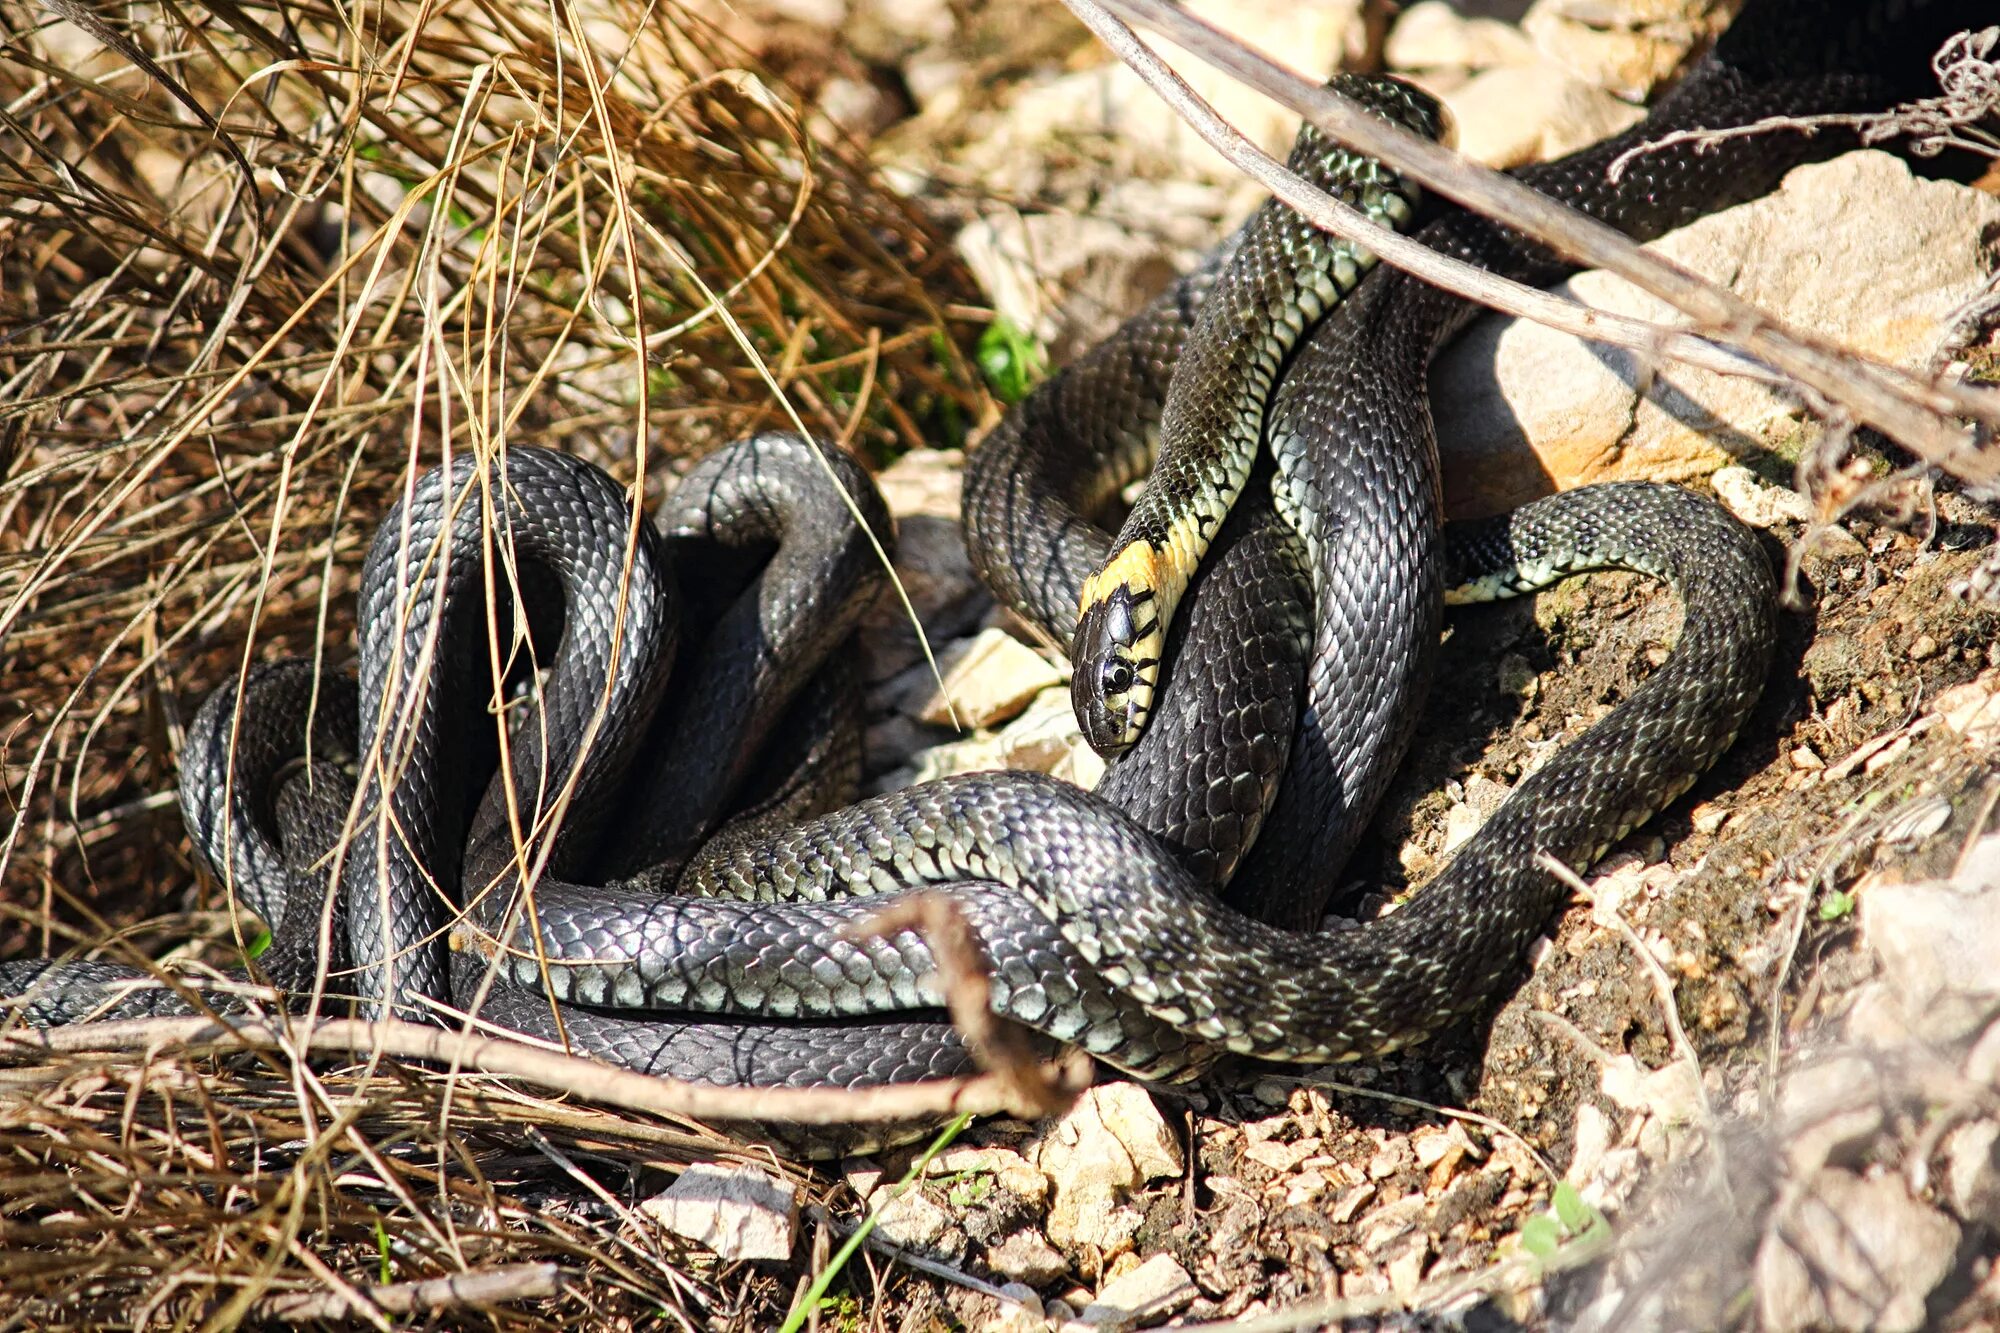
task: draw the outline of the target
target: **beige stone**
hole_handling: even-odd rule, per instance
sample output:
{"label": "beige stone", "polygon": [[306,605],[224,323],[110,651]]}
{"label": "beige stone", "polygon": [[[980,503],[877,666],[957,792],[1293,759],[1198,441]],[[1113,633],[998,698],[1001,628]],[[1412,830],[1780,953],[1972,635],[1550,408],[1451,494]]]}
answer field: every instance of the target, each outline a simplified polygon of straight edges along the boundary
{"label": "beige stone", "polygon": [[1553,158],[1622,131],[1643,118],[1644,111],[1546,61],[1534,64],[1501,66],[1481,73],[1446,94],[1445,100],[1453,115],[1460,152],[1498,170]]}
{"label": "beige stone", "polygon": [[638,1205],[640,1212],[666,1229],[703,1246],[727,1260],[784,1260],[790,1255],[795,1235],[799,1199],[797,1189],[785,1180],[758,1167],[698,1163],[687,1167],[668,1189]]}
{"label": "beige stone", "polygon": [[1384,62],[1391,70],[1485,69],[1503,65],[1532,63],[1540,58],[1533,43],[1517,26],[1490,18],[1464,16],[1446,0],[1423,0],[1403,10],[1385,37]]}
{"label": "beige stone", "polygon": [[[1762,383],[1669,365],[1649,368],[1631,351],[1586,343],[1526,322],[1487,318],[1438,359],[1431,384],[1450,512],[1462,516],[1506,509],[1556,489],[1612,479],[1687,480],[1776,443],[1796,431],[1802,411],[1791,398]],[[1715,280],[1796,328],[1900,366],[1921,365],[1935,352],[1949,316],[1983,287],[1994,262],[1984,238],[2000,221],[2000,200],[1956,184],[1918,180],[1887,153],[1861,152],[1795,170],[1772,196],[1697,221],[1654,244],[1659,253]],[[1557,291],[1603,308],[1652,320],[1679,323],[1662,303],[1606,273],[1580,273]]]}
{"label": "beige stone", "polygon": [[941,693],[932,679],[912,711],[918,721],[937,726],[990,727],[1015,717],[1042,691],[1065,680],[1065,673],[1023,643],[999,629],[988,628],[971,638],[948,645],[938,656],[938,671],[945,687]]}
{"label": "beige stone", "polygon": [[1149,1325],[1163,1321],[1191,1302],[1199,1293],[1187,1271],[1169,1254],[1155,1254],[1134,1268],[1104,1284],[1093,1301],[1078,1314],[1084,1324],[1106,1329],[1127,1329],[1142,1322]]}
{"label": "beige stone", "polygon": [[1522,19],[1521,29],[1544,55],[1590,83],[1631,99],[1642,99],[1683,65],[1695,41],[1726,21],[1716,0],[1621,0],[1616,6],[1577,5],[1574,0],[1539,0]]}

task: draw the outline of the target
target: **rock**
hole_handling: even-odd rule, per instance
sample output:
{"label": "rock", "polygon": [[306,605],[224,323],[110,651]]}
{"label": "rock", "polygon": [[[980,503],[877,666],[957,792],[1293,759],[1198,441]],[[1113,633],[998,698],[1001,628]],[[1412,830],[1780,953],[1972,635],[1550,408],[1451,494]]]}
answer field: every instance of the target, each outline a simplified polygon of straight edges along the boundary
{"label": "rock", "polygon": [[1446,0],[1421,0],[1403,11],[1385,37],[1384,62],[1392,70],[1472,70],[1535,62],[1539,57],[1534,45],[1518,27],[1490,18],[1464,17]]}
{"label": "rock", "polygon": [[1124,1329],[1133,1327],[1142,1321],[1148,1324],[1163,1322],[1191,1302],[1199,1293],[1187,1271],[1170,1254],[1155,1254],[1136,1268],[1104,1284],[1094,1300],[1078,1314],[1083,1323],[1101,1328]]}
{"label": "rock", "polygon": [[2000,1226],[2000,1124],[1992,1120],[1981,1120],[1959,1126],[1949,1135],[1944,1144],[1946,1195],[1952,1210],[1961,1220],[1974,1225]]}
{"label": "rock", "polygon": [[1036,1144],[1030,1158],[1048,1177],[1055,1193],[1047,1221],[1048,1236],[1060,1245],[1094,1244],[1110,1255],[1128,1248],[1141,1219],[1136,1211],[1121,1204],[1126,1194],[1147,1181],[1180,1174],[1182,1164],[1178,1142],[1146,1092],[1132,1083],[1103,1084],[1087,1091],[1070,1111],[1045,1131]]}
{"label": "rock", "polygon": [[1710,481],[1718,500],[1738,519],[1751,527],[1769,529],[1785,522],[1809,523],[1815,516],[1811,503],[1797,492],[1788,488],[1765,483],[1747,468],[1733,464],[1716,470]]}
{"label": "rock", "polygon": [[[1062,214],[1025,215],[1009,210],[993,212],[961,228],[954,245],[1000,317],[1052,346],[1059,362],[1066,352],[1079,351],[1173,280],[1178,270],[1174,249],[1108,218]],[[1115,318],[1091,320],[1091,310],[1116,311]]]}
{"label": "rock", "polygon": [[911,710],[918,721],[936,726],[959,725],[965,727],[989,727],[1017,716],[1036,695],[1067,680],[1064,672],[1003,630],[988,628],[971,639],[954,643],[938,655],[938,667],[946,689],[940,694],[933,679]]}
{"label": "rock", "polygon": [[1429,1258],[1430,1246],[1428,1237],[1420,1232],[1404,1239],[1382,1265],[1392,1290],[1402,1301],[1409,1302],[1415,1296]]}
{"label": "rock", "polygon": [[848,13],[847,0],[760,0],[759,7],[767,11],[773,17],[833,31],[846,21]]}
{"label": "rock", "polygon": [[[1013,722],[1000,732],[913,750],[905,767],[880,779],[878,791],[957,774],[1005,769],[1020,769],[1051,773],[1087,789],[1094,788],[1104,769],[1104,761],[1080,738],[1066,685],[1044,690]],[[885,747],[898,738],[886,735],[879,738]]]}
{"label": "rock", "polygon": [[919,49],[946,43],[956,32],[956,23],[949,0],[850,0],[850,15],[840,34],[849,48],[864,61],[881,66],[893,66]]}
{"label": "rock", "polygon": [[1650,0],[1612,5],[1578,5],[1575,0],[1537,0],[1522,20],[1521,27],[1540,52],[1590,84],[1634,100],[1642,99],[1683,64],[1696,40],[1717,30],[1725,20],[1714,0]]}
{"label": "rock", "polygon": [[686,1168],[668,1189],[640,1204],[640,1211],[665,1229],[702,1245],[726,1260],[783,1260],[790,1256],[795,1235],[799,1198],[796,1188],[778,1176],[755,1166],[727,1167],[699,1162]]}
{"label": "rock", "polygon": [[2000,1085],[2000,1022],[1993,1022],[1973,1043],[1964,1063],[1964,1075],[1973,1082],[1985,1086]]}
{"label": "rock", "polygon": [[1624,130],[1644,117],[1644,109],[1621,100],[1549,62],[1508,65],[1483,72],[1444,95],[1457,127],[1457,145],[1462,153],[1497,170],[1554,158]]}
{"label": "rock", "polygon": [[1040,1207],[1049,1197],[1050,1182],[1044,1174],[1013,1149],[958,1146],[947,1150],[930,1164],[927,1175],[952,1175],[969,1172],[989,1174],[1000,1188],[1031,1206]]}
{"label": "rock", "polygon": [[[975,578],[965,552],[959,518],[963,456],[961,451],[911,450],[882,471],[875,479],[898,522],[896,572],[915,612],[934,642],[972,628],[987,611],[991,602]],[[922,660],[917,636],[894,588],[885,590],[863,621],[864,675],[869,682],[884,681]]]}
{"label": "rock", "polygon": [[895,1245],[909,1249],[955,1251],[962,1247],[962,1237],[954,1237],[961,1245],[946,1245],[953,1228],[952,1214],[927,1196],[921,1188],[910,1188],[898,1197],[891,1197],[896,1185],[884,1185],[870,1198],[870,1206],[878,1210],[875,1232]]}
{"label": "rock", "polygon": [[904,63],[901,70],[905,86],[920,113],[943,116],[955,110],[962,100],[965,89],[975,81],[970,64],[939,48],[917,52]]}
{"label": "rock", "polygon": [[1797,1178],[1807,1178],[1827,1164],[1847,1166],[1874,1141],[1884,1121],[1881,1080],[1875,1061],[1851,1053],[1805,1064],[1787,1074],[1777,1100],[1786,1155]]}
{"label": "rock", "polygon": [[986,1261],[993,1271],[1007,1278],[1039,1288],[1063,1278],[1069,1271],[1068,1262],[1036,1228],[1024,1227],[1009,1234],[999,1245],[989,1248]]}
{"label": "rock", "polygon": [[[1793,431],[1800,411],[1789,398],[1762,384],[1666,365],[1649,378],[1634,353],[1596,346],[1530,324],[1487,318],[1440,358],[1430,377],[1450,510],[1458,516],[1500,511],[1555,489],[1619,477],[1684,481]],[[1726,285],[1793,326],[1894,364],[1914,367],[1927,361],[1951,314],[1983,287],[1994,261],[1982,238],[2000,223],[2000,200],[1955,184],[1916,180],[1894,157],[1860,151],[1792,172],[1773,196],[1700,220],[1653,244],[1660,253]],[[1677,322],[1664,305],[1605,273],[1578,274],[1560,289],[1593,305],[1648,319]]]}
{"label": "rock", "polygon": [[1910,1198],[1896,1175],[1868,1178],[1829,1168],[1816,1175],[1768,1229],[1757,1256],[1755,1282],[1763,1328],[1775,1333],[1814,1328],[1892,1333],[1914,1333],[1926,1324],[1926,1300],[1953,1267],[1960,1235],[1958,1226],[1942,1213]]}
{"label": "rock", "polygon": [[[983,145],[969,156],[968,165],[976,168],[980,158],[1024,155],[1047,156],[1052,146],[1073,157],[1080,142],[1098,139],[1115,144],[1123,174],[1132,175],[1134,164],[1156,168],[1151,174],[1189,176],[1234,183],[1238,173],[1122,63],[1112,61],[1022,90]],[[1261,49],[1281,53],[1290,66],[1319,75],[1339,67],[1350,45],[1359,46],[1361,0],[1322,0],[1308,5],[1289,0],[1193,0],[1185,8]],[[1297,130],[1298,118],[1238,82],[1168,44],[1166,56],[1199,95],[1227,121],[1256,142],[1282,158]],[[1021,182],[1006,182],[1018,194]]]}
{"label": "rock", "polygon": [[1413,1163],[1414,1154],[1407,1137],[1393,1136],[1386,1139],[1371,1157],[1366,1167],[1366,1173],[1369,1179],[1378,1181],[1389,1178]]}
{"label": "rock", "polygon": [[1970,1034],[2000,1007],[2000,972],[1992,964],[2000,954],[2000,889],[1962,886],[1947,880],[1906,884],[1874,882],[1859,895],[1861,931],[1881,961],[1882,979],[1907,1019],[1920,1016],[1933,1041],[1950,1041]]}
{"label": "rock", "polygon": [[826,120],[843,132],[861,141],[872,138],[902,117],[905,109],[899,99],[870,80],[837,75],[826,80],[815,94],[815,105]]}

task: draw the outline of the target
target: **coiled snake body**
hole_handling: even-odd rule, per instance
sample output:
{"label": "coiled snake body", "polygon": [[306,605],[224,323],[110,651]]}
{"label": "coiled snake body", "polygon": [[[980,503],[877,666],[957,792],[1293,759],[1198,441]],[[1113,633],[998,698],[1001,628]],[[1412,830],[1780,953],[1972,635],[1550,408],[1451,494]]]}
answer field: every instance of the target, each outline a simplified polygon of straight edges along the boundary
{"label": "coiled snake body", "polygon": [[[921,1015],[890,1028],[841,1020],[936,1005],[930,957],[916,936],[851,943],[837,933],[883,891],[955,885],[994,961],[1000,1011],[1142,1075],[1177,1078],[1217,1048],[1292,1061],[1361,1057],[1422,1039],[1488,999],[1561,893],[1539,855],[1579,867],[1681,792],[1733,737],[1761,686],[1771,647],[1771,574],[1756,541],[1712,505],[1672,488],[1624,485],[1543,502],[1454,539],[1455,581],[1620,564],[1667,577],[1687,602],[1682,638],[1666,667],[1517,791],[1436,882],[1391,917],[1327,936],[1285,928],[1310,920],[1403,747],[1437,637],[1445,559],[1424,375],[1430,355],[1471,313],[1460,302],[1395,273],[1375,272],[1299,347],[1268,408],[1270,464],[1231,512],[1167,644],[1162,704],[1096,796],[1032,774],[954,778],[807,817],[815,775],[853,770],[853,733],[804,746],[760,775],[732,744],[688,761],[701,793],[752,791],[761,816],[709,839],[683,868],[658,869],[700,840],[716,813],[705,806],[666,830],[619,799],[655,790],[629,771],[652,735],[699,727],[705,740],[753,717],[783,733],[782,702],[752,710],[728,686],[648,733],[676,670],[676,614],[675,543],[768,544],[773,524],[761,485],[779,473],[795,499],[816,461],[808,442],[771,436],[705,462],[677,494],[669,539],[656,538],[602,473],[557,455],[519,449],[491,469],[461,463],[428,476],[382,530],[366,576],[359,702],[297,663],[264,668],[204,706],[184,757],[183,801],[198,846],[275,934],[265,966],[288,986],[307,984],[320,946],[344,946],[355,974],[332,985],[399,1012],[474,995],[490,959],[515,983],[494,987],[483,1016],[536,1034],[555,1031],[540,987],[583,1006],[566,1015],[570,1040],[637,1067],[724,1081],[864,1083],[960,1069],[965,1054],[948,1028]],[[1631,136],[1526,174],[1538,186],[1641,237],[1769,189],[1788,166],[1844,148],[1841,137],[1754,136],[1704,155],[1682,145],[1640,158],[1624,185],[1605,185],[1603,164],[1642,135],[1797,113],[1877,109],[1920,86],[1924,55],[1972,14],[1961,0],[1856,11],[1830,27],[1816,6],[1753,2],[1713,55]],[[981,447],[966,476],[967,543],[995,594],[1066,639],[1085,579],[1110,549],[1090,518],[1143,448],[1212,265],[1179,284],[1090,357],[1052,380]],[[811,659],[846,633],[821,573],[848,555],[818,554],[811,583],[767,571],[706,651],[751,662],[778,699],[839,698],[838,676],[812,677]],[[110,965],[15,962],[0,971],[34,1023],[186,1006],[174,991],[116,993]],[[1562,270],[1554,257],[1474,218],[1446,213],[1423,234],[1442,249],[1541,282]],[[512,542],[501,610],[528,623],[518,662],[487,660],[485,532]],[[498,691],[513,722],[503,778],[480,788],[453,780],[491,760],[485,700]],[[818,640],[809,654],[766,632],[795,611]]]}

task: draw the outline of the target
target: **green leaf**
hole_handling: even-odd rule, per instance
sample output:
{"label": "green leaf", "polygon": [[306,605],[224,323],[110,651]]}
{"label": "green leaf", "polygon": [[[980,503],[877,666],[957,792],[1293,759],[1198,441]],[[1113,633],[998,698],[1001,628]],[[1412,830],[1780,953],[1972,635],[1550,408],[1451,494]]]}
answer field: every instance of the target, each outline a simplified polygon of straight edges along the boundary
{"label": "green leaf", "polygon": [[1856,900],[1853,894],[1843,891],[1830,891],[1822,897],[1818,910],[1818,917],[1823,922],[1830,922],[1842,920],[1852,915],[1856,905]]}
{"label": "green leaf", "polygon": [[256,959],[269,949],[273,941],[273,937],[269,929],[262,929],[251,939],[246,947],[247,958]]}
{"label": "green leaf", "polygon": [[1583,1199],[1573,1185],[1566,1181],[1557,1183],[1552,1196],[1553,1211],[1564,1229],[1571,1235],[1582,1235],[1603,1222],[1601,1214]]}
{"label": "green leaf", "polygon": [[996,397],[1008,404],[1019,402],[1040,379],[1046,368],[1046,351],[1038,341],[1003,317],[996,317],[982,333],[975,350],[975,359]]}
{"label": "green leaf", "polygon": [[387,1287],[392,1281],[393,1273],[391,1259],[391,1245],[388,1233],[382,1222],[378,1219],[374,1224],[374,1231],[379,1253],[380,1283]]}
{"label": "green leaf", "polygon": [[1547,1214],[1538,1214],[1524,1220],[1519,1233],[1523,1247],[1533,1256],[1546,1261],[1554,1258],[1562,1242],[1562,1233],[1560,1225],[1554,1216]]}

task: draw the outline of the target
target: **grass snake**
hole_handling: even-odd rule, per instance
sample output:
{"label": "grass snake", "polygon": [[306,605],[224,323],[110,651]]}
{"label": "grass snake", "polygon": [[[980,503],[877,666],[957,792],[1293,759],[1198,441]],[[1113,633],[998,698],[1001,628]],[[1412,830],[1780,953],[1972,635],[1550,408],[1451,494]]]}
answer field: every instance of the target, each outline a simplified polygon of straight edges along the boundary
{"label": "grass snake", "polygon": [[[1264,451],[1172,625],[1155,716],[1093,795],[1036,774],[972,775],[815,812],[854,769],[852,682],[838,648],[871,586],[866,557],[840,544],[755,575],[704,646],[679,652],[679,604],[713,603],[719,575],[678,571],[676,549],[705,546],[740,573],[826,488],[816,445],[772,435],[707,460],[682,484],[655,533],[602,473],[559,455],[517,448],[491,469],[466,459],[424,477],[379,532],[364,578],[360,685],[294,662],[261,667],[208,700],[183,753],[182,803],[198,849],[274,933],[264,970],[300,990],[327,951],[353,969],[329,985],[403,1012],[472,997],[494,952],[505,971],[482,1016],[540,1036],[556,1031],[541,984],[566,995],[569,1038],[634,1067],[730,1082],[880,1083],[963,1069],[964,1049],[935,1016],[880,1017],[935,1006],[928,954],[915,936],[849,944],[835,930],[882,893],[925,884],[956,885],[994,959],[1002,1012],[1136,1072],[1165,1079],[1195,1072],[1218,1049],[1299,1061],[1361,1057],[1419,1040],[1487,1001],[1562,895],[1537,852],[1580,866],[1681,792],[1732,738],[1760,688],[1771,646],[1771,575],[1758,543],[1712,504],[1673,488],[1622,485],[1561,496],[1445,540],[1425,383],[1429,358],[1474,312],[1461,301],[1393,271],[1374,271],[1300,341],[1267,404]],[[1675,653],[1638,691],[1518,789],[1435,882],[1387,918],[1330,934],[1306,932],[1407,741],[1435,647],[1449,581],[1509,592],[1584,567],[1636,567],[1674,582],[1688,609]],[[1648,153],[1612,188],[1603,167],[1640,138],[1790,114],[1876,110],[1920,91],[1929,50],[1977,16],[1963,0],[1843,8],[1754,0],[1710,56],[1627,136],[1521,174],[1532,184],[1641,238],[1771,189],[1787,168],[1851,145],[1844,132],[1763,135]],[[1094,518],[1151,451],[1172,367],[1239,238],[1013,413],[971,458],[964,499],[968,547],[994,594],[1066,642],[1088,579],[1113,548]],[[28,1022],[185,1010],[190,998],[112,963],[0,963],[0,989],[24,996]],[[1420,235],[1434,247],[1531,282],[1566,271],[1553,255],[1469,214],[1434,208]],[[753,666],[781,702],[754,708],[691,665],[702,657]],[[704,745],[636,778],[629,769],[659,741],[685,732]],[[492,713],[513,720],[501,778],[469,783],[497,760]],[[844,465],[868,523],[888,527],[860,469]],[[796,654],[770,627],[794,615],[814,646]],[[711,835],[729,792],[750,801],[746,818]],[[786,720],[846,713],[847,731],[811,732]],[[748,761],[760,729],[790,753]],[[840,596],[825,569],[862,565]],[[533,881],[534,923],[519,913],[521,879]],[[799,526],[829,536],[838,525],[817,510]]]}

